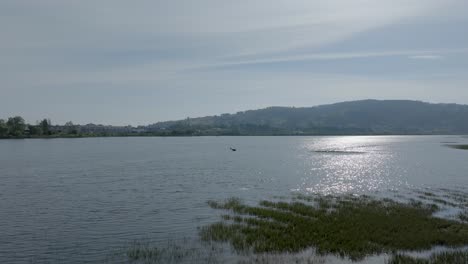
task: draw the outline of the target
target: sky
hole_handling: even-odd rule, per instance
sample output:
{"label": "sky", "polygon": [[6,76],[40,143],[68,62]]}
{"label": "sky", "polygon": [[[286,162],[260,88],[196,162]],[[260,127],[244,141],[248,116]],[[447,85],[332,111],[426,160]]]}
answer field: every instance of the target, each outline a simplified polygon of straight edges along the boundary
{"label": "sky", "polygon": [[118,125],[142,125],[163,121],[235,112],[272,106],[308,106],[362,99],[408,99],[439,103],[468,103],[468,0],[263,0],[134,0],[86,0],[74,1],[52,0],[0,0],[0,119],[20,114],[30,123],[49,117],[55,125],[71,121],[79,124],[96,123]]}

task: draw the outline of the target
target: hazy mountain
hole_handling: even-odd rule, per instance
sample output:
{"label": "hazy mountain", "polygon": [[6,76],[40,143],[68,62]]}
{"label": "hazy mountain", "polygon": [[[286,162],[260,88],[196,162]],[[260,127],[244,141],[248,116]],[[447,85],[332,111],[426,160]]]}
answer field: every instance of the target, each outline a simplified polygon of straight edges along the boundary
{"label": "hazy mountain", "polygon": [[468,134],[468,105],[448,104],[434,104],[416,101],[402,100],[362,100],[310,107],[273,107],[257,110],[252,110],[230,114],[223,114],[219,116],[211,116],[174,121],[156,123],[146,128],[152,131],[164,131],[171,134],[216,135],[277,135],[318,134]]}

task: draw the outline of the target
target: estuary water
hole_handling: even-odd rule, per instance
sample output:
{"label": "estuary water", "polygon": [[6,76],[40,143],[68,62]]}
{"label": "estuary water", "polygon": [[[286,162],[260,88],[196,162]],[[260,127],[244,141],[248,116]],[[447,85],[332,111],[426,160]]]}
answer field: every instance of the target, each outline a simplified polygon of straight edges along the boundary
{"label": "estuary water", "polygon": [[410,189],[468,188],[468,151],[448,148],[446,144],[468,144],[468,138],[459,136],[337,136],[333,137],[200,137],[166,138],[150,137],[0,140],[0,263],[103,263],[116,249],[124,248],[134,241],[144,239],[163,244],[172,239],[197,237],[197,228],[218,220],[218,214],[207,205],[207,200],[221,200],[231,197],[239,197],[248,203],[296,193],[343,194],[369,194],[404,191]]}

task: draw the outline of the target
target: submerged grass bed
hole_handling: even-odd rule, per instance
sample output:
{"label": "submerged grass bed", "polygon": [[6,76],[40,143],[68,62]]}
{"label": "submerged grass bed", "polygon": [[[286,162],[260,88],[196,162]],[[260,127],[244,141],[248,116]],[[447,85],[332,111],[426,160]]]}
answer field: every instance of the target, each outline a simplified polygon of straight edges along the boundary
{"label": "submerged grass bed", "polygon": [[457,264],[468,263],[468,251],[457,251],[453,252],[447,252],[432,254],[429,259],[419,258],[403,255],[394,255],[388,262],[388,264]]}
{"label": "submerged grass bed", "polygon": [[461,212],[458,214],[458,219],[459,219],[464,222],[468,223],[468,210]]}
{"label": "submerged grass bed", "polygon": [[459,144],[457,145],[446,145],[448,146],[455,149],[466,150],[468,150],[468,144]]}
{"label": "submerged grass bed", "polygon": [[185,257],[191,253],[191,251],[184,248],[184,249],[178,245],[169,245],[163,248],[153,247],[146,243],[135,242],[128,250],[127,248],[126,254],[129,260],[134,261],[139,261],[147,263],[154,260],[161,260],[163,259],[168,260],[168,259],[177,261],[181,260]]}
{"label": "submerged grass bed", "polygon": [[[125,250],[125,254],[127,261],[126,263],[142,263],[146,264],[161,263],[214,263],[222,263],[222,260],[220,259],[223,248],[213,244],[202,247],[197,243],[200,241],[182,240],[170,241],[165,245],[156,246],[151,243],[143,241],[135,241]],[[121,263],[115,260],[109,263]]]}
{"label": "submerged grass bed", "polygon": [[271,253],[297,252],[312,247],[316,248],[318,254],[333,254],[353,260],[359,260],[369,255],[384,253],[392,253],[403,250],[427,250],[436,245],[452,247],[468,245],[468,224],[452,220],[438,218],[431,216],[438,208],[415,201],[407,204],[396,202],[388,199],[377,200],[367,196],[359,197],[332,197],[328,196],[311,198],[301,197],[291,202],[280,202],[262,201],[256,206],[249,206],[234,198],[221,203],[210,201],[209,205],[216,209],[227,210],[231,214],[224,215],[221,221],[202,228],[200,232],[201,238],[206,241],[220,241],[229,242],[235,250],[242,252]]}

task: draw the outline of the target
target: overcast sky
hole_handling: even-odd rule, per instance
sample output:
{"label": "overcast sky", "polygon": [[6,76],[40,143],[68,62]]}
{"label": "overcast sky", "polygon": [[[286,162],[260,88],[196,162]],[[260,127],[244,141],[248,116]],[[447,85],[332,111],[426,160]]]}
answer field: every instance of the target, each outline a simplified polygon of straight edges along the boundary
{"label": "overcast sky", "polygon": [[274,0],[150,0],[146,1],[100,0],[0,0],[0,119],[19,114],[32,123],[47,116],[56,124],[71,120],[75,123],[147,124],[159,121],[234,112],[271,106],[307,106],[359,99],[411,99],[435,102],[468,104],[468,0]]}

